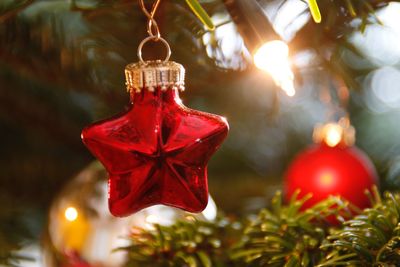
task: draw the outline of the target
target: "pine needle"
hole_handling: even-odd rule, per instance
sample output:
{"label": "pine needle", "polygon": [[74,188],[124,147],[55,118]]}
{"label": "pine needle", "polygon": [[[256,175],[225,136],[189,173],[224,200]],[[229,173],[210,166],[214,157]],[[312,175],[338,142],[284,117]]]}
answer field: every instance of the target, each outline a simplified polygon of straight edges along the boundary
{"label": "pine needle", "polygon": [[308,0],[308,4],[310,12],[313,18],[314,22],[319,23],[320,23],[322,19],[321,16],[320,10],[318,5],[317,0]]}

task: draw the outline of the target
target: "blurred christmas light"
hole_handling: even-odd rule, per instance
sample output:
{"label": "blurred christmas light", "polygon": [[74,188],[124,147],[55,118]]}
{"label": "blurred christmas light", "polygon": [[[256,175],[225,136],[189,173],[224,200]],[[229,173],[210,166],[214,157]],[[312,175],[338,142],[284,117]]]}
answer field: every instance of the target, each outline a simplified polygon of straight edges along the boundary
{"label": "blurred christmas light", "polygon": [[294,75],[291,69],[291,64],[289,58],[289,49],[287,45],[275,31],[262,6],[255,0],[237,0],[235,1],[224,1],[226,7],[237,27],[237,29],[241,35],[246,46],[253,56],[254,64],[260,69],[265,71],[271,75],[277,86],[281,87],[289,97],[295,95],[294,80]]}
{"label": "blurred christmas light", "polygon": [[[364,32],[356,31],[350,36],[349,41],[354,44],[362,55],[362,59],[355,57],[347,57],[348,64],[359,69],[371,68],[370,64],[372,63],[372,66],[394,66],[400,62],[400,48],[399,44],[400,40],[400,27],[397,26],[400,24],[400,16],[398,15],[400,11],[400,3],[390,2],[389,4],[376,11],[374,15],[381,23],[373,23],[367,27]],[[356,19],[354,23],[357,28],[356,23],[362,23]]]}
{"label": "blurred christmas light", "polygon": [[400,72],[397,68],[390,66],[385,66],[374,71],[369,75],[367,81],[370,84],[367,84],[367,88],[369,87],[372,92],[372,94],[378,103],[382,106],[382,110],[398,109],[400,106],[400,91],[397,86],[393,86],[400,83]]}
{"label": "blurred christmas light", "polygon": [[73,222],[74,221],[78,218],[78,212],[76,208],[72,207],[68,207],[65,211],[65,218],[69,221]]}
{"label": "blurred christmas light", "polygon": [[331,123],[325,126],[326,128],[326,132],[325,141],[328,146],[333,147],[340,143],[342,138],[343,133],[343,129],[340,125]]}
{"label": "blurred christmas light", "polygon": [[256,67],[267,72],[271,75],[274,80],[276,84],[284,90],[288,96],[294,96],[295,92],[294,83],[294,75],[292,71],[290,66],[289,53],[289,48],[285,42],[278,40],[275,40],[264,43],[260,48],[258,48],[254,55],[254,63]]}
{"label": "blurred christmas light", "polygon": [[325,144],[330,147],[335,147],[340,144],[344,144],[348,146],[352,146],[355,141],[355,129],[351,125],[348,117],[343,117],[337,122],[333,122],[325,124],[319,124],[315,126],[313,134],[313,139],[315,143],[319,143],[323,142]]}

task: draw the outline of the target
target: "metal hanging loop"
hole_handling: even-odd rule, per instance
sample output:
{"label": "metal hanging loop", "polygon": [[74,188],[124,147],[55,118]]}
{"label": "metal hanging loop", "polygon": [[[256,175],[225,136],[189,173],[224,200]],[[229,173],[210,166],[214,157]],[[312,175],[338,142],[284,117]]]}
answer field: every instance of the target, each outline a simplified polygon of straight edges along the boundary
{"label": "metal hanging loop", "polygon": [[148,36],[148,37],[142,40],[138,47],[137,55],[141,63],[146,64],[142,57],[142,51],[144,44],[148,42],[149,41],[156,41],[154,42],[160,41],[164,44],[167,50],[167,55],[163,62],[165,62],[164,63],[168,61],[171,55],[171,51],[170,47],[168,43],[165,39],[161,37],[157,38],[156,36]]}
{"label": "metal hanging loop", "polygon": [[149,41],[152,41],[156,42],[161,41],[165,46],[167,50],[167,54],[165,59],[163,61],[164,63],[168,61],[171,55],[171,51],[170,47],[168,43],[165,39],[161,37],[160,30],[156,21],[154,18],[156,12],[158,8],[161,1],[162,0],[157,0],[153,3],[151,11],[149,11],[146,7],[144,3],[144,0],[139,0],[140,7],[148,19],[147,27],[147,31],[149,35],[148,37],[143,40],[142,41],[139,45],[138,48],[137,55],[141,63],[145,64],[147,63],[143,60],[142,53],[143,46]]}

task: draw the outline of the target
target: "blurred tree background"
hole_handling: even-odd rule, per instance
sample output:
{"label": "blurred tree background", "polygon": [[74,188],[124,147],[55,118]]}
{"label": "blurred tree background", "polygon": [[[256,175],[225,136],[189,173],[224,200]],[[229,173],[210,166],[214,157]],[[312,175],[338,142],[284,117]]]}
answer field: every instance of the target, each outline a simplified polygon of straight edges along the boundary
{"label": "blurred tree background", "polygon": [[[400,129],[398,125],[400,110],[400,4],[386,1],[344,1],[319,0],[323,20],[321,24],[312,22],[306,3],[298,0],[277,1],[259,1],[276,30],[289,45],[296,76],[296,95],[290,98],[280,91],[266,73],[257,70],[252,64],[250,55],[223,2],[219,0],[200,1],[216,25],[215,31],[208,31],[182,0],[162,1],[157,17],[163,36],[172,45],[172,59],[184,65],[187,71],[185,92],[181,94],[184,103],[189,107],[226,116],[231,127],[228,139],[209,164],[209,187],[219,209],[231,214],[247,214],[264,206],[267,200],[280,186],[285,169],[295,154],[311,142],[312,129],[317,122],[325,122],[347,112],[357,131],[357,145],[368,154],[376,165],[384,188],[397,188],[400,184]],[[80,133],[83,127],[94,121],[113,115],[126,109],[129,98],[124,85],[124,66],[136,60],[136,47],[146,35],[146,19],[135,0],[2,0],[0,4],[0,178],[0,244],[11,244],[14,250],[26,238],[39,239],[51,203],[60,190],[81,170],[94,159],[80,141]],[[150,46],[145,51],[146,57],[162,57],[162,48]],[[341,94],[349,91],[349,100],[345,108],[340,101]]]}

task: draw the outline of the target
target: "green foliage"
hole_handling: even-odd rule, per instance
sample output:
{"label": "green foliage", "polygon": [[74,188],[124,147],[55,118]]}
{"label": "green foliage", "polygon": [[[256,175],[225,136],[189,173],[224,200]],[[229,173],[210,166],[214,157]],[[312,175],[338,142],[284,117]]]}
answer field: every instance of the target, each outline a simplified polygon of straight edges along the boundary
{"label": "green foliage", "polygon": [[[280,192],[276,194],[272,201],[271,208],[260,211],[256,219],[250,221],[246,228],[237,227],[240,223],[223,219],[214,222],[188,221],[180,221],[173,225],[168,227],[156,225],[154,230],[139,230],[132,235],[132,246],[125,248],[129,255],[129,261],[126,267],[145,266],[235,266],[308,267],[317,266],[321,267],[332,266],[397,266],[400,261],[400,194],[386,193],[383,200],[375,188],[372,208],[366,209],[357,215],[352,217],[356,210],[347,202],[335,197],[331,197],[302,212],[301,208],[307,197],[297,201],[295,195],[288,205],[282,205]],[[343,218],[352,218],[347,221]]]}
{"label": "green foliage", "polygon": [[192,267],[229,266],[234,266],[227,253],[238,240],[241,227],[239,222],[233,222],[225,218],[217,220],[216,222],[207,222],[195,220],[191,217],[194,220],[184,221],[179,221],[175,224],[171,226],[166,226],[154,225],[154,230],[146,231],[139,230],[130,237],[133,244],[125,249],[129,252],[129,260],[125,266],[128,267],[145,266],[188,266]]}
{"label": "green foliage", "polygon": [[321,16],[317,1],[315,0],[310,0],[308,3],[310,12],[313,18],[313,19],[316,23],[320,23],[321,21]]}
{"label": "green foliage", "polygon": [[215,28],[215,26],[205,10],[201,7],[200,3],[196,0],[186,0],[186,2],[191,9],[192,11],[209,30],[214,30]]}
{"label": "green foliage", "polygon": [[375,195],[375,204],[373,208],[364,210],[362,214],[356,216],[351,220],[344,222],[343,227],[328,236],[326,242],[320,247],[324,250],[327,250],[328,254],[322,264],[318,267],[351,265],[356,266],[397,266],[400,262],[400,256],[399,252],[400,246],[400,194],[385,193],[383,201],[377,192]]}
{"label": "green foliage", "polygon": [[335,215],[342,214],[348,217],[351,213],[347,203],[336,197],[331,197],[324,201],[304,211],[300,211],[301,206],[310,197],[306,197],[300,200],[296,200],[297,194],[294,195],[291,201],[288,205],[282,205],[280,192],[273,197],[271,209],[265,209],[260,212],[256,220],[253,221],[244,232],[245,241],[233,255],[234,258],[243,258],[247,266],[313,266],[322,258],[322,253],[319,248],[328,233],[329,226],[328,217],[332,221]]}

